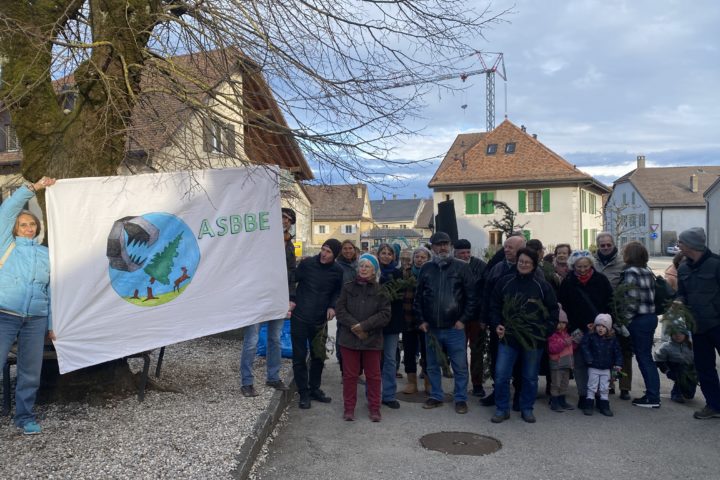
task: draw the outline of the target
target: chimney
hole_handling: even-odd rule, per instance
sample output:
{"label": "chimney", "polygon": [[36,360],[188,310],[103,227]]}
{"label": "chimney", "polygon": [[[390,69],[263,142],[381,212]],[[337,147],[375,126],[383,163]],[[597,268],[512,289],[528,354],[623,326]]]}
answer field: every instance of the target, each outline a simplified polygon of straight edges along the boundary
{"label": "chimney", "polygon": [[533,139],[537,140],[537,134],[535,133],[532,134]]}
{"label": "chimney", "polygon": [[417,194],[415,192],[413,195],[413,199],[416,199],[417,198]]}
{"label": "chimney", "polygon": [[393,194],[392,197],[393,200],[397,200],[397,194]]}
{"label": "chimney", "polygon": [[691,192],[696,193],[699,191],[699,178],[697,174],[692,174],[690,177],[690,188]]}
{"label": "chimney", "polygon": [[363,197],[363,192],[362,187],[361,185],[357,185],[357,197],[358,199],[362,199]]}
{"label": "chimney", "polygon": [[526,132],[526,127],[525,125],[521,125],[521,130],[522,132]]}
{"label": "chimney", "polygon": [[645,168],[646,167],[645,156],[643,155],[638,155],[637,158],[637,169]]}

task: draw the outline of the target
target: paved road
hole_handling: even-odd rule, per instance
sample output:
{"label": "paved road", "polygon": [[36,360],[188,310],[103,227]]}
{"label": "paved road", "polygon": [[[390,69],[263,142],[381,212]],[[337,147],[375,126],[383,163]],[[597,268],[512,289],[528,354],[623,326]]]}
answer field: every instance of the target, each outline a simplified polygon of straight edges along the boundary
{"label": "paved road", "polygon": [[[702,396],[683,406],[669,401],[670,383],[665,379],[662,386],[663,404],[659,410],[641,409],[612,395],[611,404],[616,416],[609,419],[598,414],[588,417],[577,411],[558,414],[549,410],[544,395],[539,395],[535,411],[538,422],[532,425],[525,423],[514,412],[511,419],[497,426],[489,421],[494,409],[480,406],[471,396],[469,414],[456,415],[451,404],[432,410],[423,410],[419,404],[401,402],[400,410],[382,409],[383,422],[373,424],[367,419],[364,401],[358,401],[356,422],[342,421],[342,400],[339,369],[334,359],[327,362],[322,388],[334,399],[331,404],[313,403],[311,410],[298,410],[296,400],[288,407],[288,420],[278,428],[277,437],[269,448],[266,462],[257,469],[255,478],[266,480],[275,479],[386,479],[390,480],[411,479],[593,479],[617,478],[634,480],[679,478],[696,479],[720,479],[720,457],[718,451],[720,420],[697,421],[692,418],[692,412],[703,405]],[[484,457],[452,456],[423,449],[418,441],[422,435],[441,431],[464,431],[495,437],[503,444],[500,451]],[[636,364],[634,392],[638,396],[642,389]],[[574,392],[568,398],[573,404],[578,400]],[[451,380],[446,380],[446,392],[451,390]],[[544,380],[540,381],[540,390],[544,390]]]}

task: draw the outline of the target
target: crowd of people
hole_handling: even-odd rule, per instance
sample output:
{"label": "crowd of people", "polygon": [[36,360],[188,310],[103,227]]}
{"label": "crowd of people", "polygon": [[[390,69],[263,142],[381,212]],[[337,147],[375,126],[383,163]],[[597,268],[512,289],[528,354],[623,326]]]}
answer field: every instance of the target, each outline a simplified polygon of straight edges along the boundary
{"label": "crowd of people", "polygon": [[[720,418],[720,381],[715,365],[715,351],[720,352],[720,258],[708,249],[703,228],[690,228],[679,235],[680,253],[665,274],[676,293],[674,301],[685,305],[692,318],[674,318],[661,344],[653,345],[659,319],[656,302],[657,276],[648,268],[649,253],[641,242],[630,242],[619,251],[612,235],[604,231],[596,236],[597,251],[573,250],[570,244],[559,244],[546,256],[540,239],[527,240],[519,233],[508,238],[488,263],[471,255],[471,243],[463,238],[453,242],[447,233],[435,232],[428,245],[401,252],[396,245],[383,244],[362,254],[351,241],[326,240],[318,255],[304,259],[296,265],[291,247],[286,248],[290,297],[289,312],[293,353],[293,369],[301,409],[311,408],[311,401],[332,402],[321,389],[328,321],[337,318],[336,346],[343,382],[343,419],[354,421],[359,385],[364,384],[370,420],[381,421],[381,407],[401,408],[396,393],[414,394],[420,391],[418,381],[424,380],[425,410],[445,405],[442,377],[453,377],[453,406],[458,415],[468,412],[468,395],[480,397],[480,405],[496,407],[491,422],[502,423],[516,410],[525,422],[536,423],[534,412],[540,375],[545,375],[550,409],[557,412],[579,409],[583,414],[613,416],[609,398],[619,390],[618,399],[631,401],[633,355],[644,384],[644,391],[630,402],[637,407],[660,409],[660,371],[674,382],[670,398],[680,404],[694,397],[698,382],[707,404],[693,415],[698,419]],[[268,385],[286,390],[287,386],[271,375],[280,359],[279,348],[268,339]],[[291,245],[290,228],[295,219],[293,210],[283,209],[287,245]],[[577,408],[567,401],[572,379],[577,390]],[[404,366],[407,384],[398,390],[400,358]],[[492,379],[493,390],[486,395],[484,384],[486,370]],[[254,392],[243,374],[243,393]]]}

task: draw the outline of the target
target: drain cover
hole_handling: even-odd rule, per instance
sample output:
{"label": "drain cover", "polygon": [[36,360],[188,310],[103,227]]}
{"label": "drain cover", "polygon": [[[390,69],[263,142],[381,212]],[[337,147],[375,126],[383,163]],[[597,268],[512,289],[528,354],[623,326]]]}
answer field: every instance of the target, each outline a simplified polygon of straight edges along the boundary
{"label": "drain cover", "polygon": [[[425,403],[428,397],[423,390],[413,394],[407,394],[403,392],[399,391],[396,394],[396,399],[404,402],[417,403]],[[446,393],[444,395],[444,402],[452,402],[453,398],[452,394]]]}
{"label": "drain cover", "polygon": [[490,454],[499,450],[502,446],[501,442],[495,438],[467,432],[441,432],[424,435],[420,440],[421,445],[426,449],[438,451],[450,455],[466,455],[481,456]]}

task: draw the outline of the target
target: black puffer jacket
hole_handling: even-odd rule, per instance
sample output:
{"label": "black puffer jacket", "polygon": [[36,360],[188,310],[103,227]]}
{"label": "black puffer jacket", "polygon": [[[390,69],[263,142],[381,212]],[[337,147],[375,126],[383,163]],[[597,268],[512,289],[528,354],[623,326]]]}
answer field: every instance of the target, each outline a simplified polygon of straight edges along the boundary
{"label": "black puffer jacket", "polygon": [[[516,272],[505,276],[496,283],[490,298],[490,324],[493,330],[499,325],[504,325],[506,329],[506,336],[508,343],[515,347],[520,349],[520,343],[516,342],[512,334],[511,327],[507,325],[502,315],[503,307],[506,301],[517,296],[523,306],[525,312],[529,314],[536,313],[536,320],[532,327],[532,333],[546,339],[555,331],[558,319],[559,309],[553,288],[542,278],[538,278],[534,271],[526,275]],[[535,302],[541,302],[547,311],[547,316],[542,313],[539,306]]]}
{"label": "black puffer jacket", "polygon": [[568,332],[573,333],[577,328],[586,334],[587,325],[593,323],[597,315],[601,313],[610,313],[610,305],[613,293],[612,285],[606,276],[594,271],[591,277],[585,285],[580,282],[574,272],[570,271],[559,287],[558,294],[558,300],[562,305],[568,317]]}
{"label": "black puffer jacket", "polygon": [[316,255],[300,262],[295,272],[297,283],[295,298],[291,298],[296,304],[291,319],[315,325],[321,325],[327,322],[327,308],[335,308],[342,286],[343,271],[341,267],[334,262],[327,264],[320,263],[320,256]]}
{"label": "black puffer jacket", "polygon": [[[389,323],[384,327],[383,332],[385,334],[400,334],[404,329],[405,325],[403,311],[403,302],[402,297],[391,302],[391,315]],[[402,271],[398,269],[393,269],[391,273],[382,275],[379,282],[381,286],[398,279],[402,279],[403,277]]]}
{"label": "black puffer jacket", "polygon": [[693,314],[696,325],[696,333],[704,333],[711,329],[720,325],[720,256],[713,254],[710,250],[706,250],[702,257],[695,262],[689,259],[682,263],[678,271],[678,298],[689,307]]}
{"label": "black puffer jacket", "polygon": [[451,258],[441,262],[430,261],[421,268],[418,278],[413,307],[417,327],[427,322],[431,328],[453,328],[457,321],[466,324],[477,319],[477,313],[478,301],[475,280],[467,264]]}

